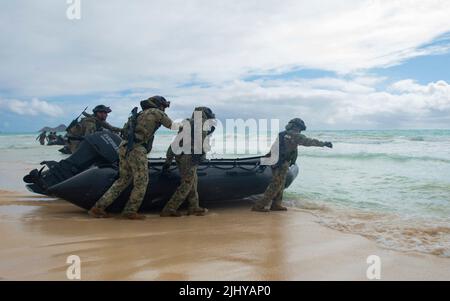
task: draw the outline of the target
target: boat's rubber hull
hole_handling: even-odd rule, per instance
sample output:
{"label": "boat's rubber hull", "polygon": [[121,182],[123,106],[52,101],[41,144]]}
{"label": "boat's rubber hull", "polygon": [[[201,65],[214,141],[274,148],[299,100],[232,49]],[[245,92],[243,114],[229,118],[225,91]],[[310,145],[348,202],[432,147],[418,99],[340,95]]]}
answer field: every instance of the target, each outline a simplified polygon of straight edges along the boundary
{"label": "boat's rubber hull", "polygon": [[[35,169],[24,177],[24,182],[28,183],[27,188],[36,193],[63,198],[82,208],[87,209],[91,208],[117,178],[118,148],[121,141],[120,137],[110,132],[99,132],[85,137],[73,155],[59,162],[47,161],[40,163],[48,168],[39,170]],[[230,159],[216,159],[200,163],[198,170],[199,181],[198,188],[200,203],[205,204],[216,201],[224,201],[241,199],[263,193],[272,178],[271,167],[260,165],[261,156],[252,158]],[[168,174],[161,175],[161,168],[165,159],[150,159],[149,164],[149,184],[141,209],[143,211],[162,206],[172,195],[180,183],[180,179],[177,167],[173,164]],[[122,195],[107,209],[111,212],[120,211],[124,206],[130,194],[131,186],[122,193]],[[298,174],[298,167],[294,165],[290,167],[286,182],[287,188]]]}
{"label": "boat's rubber hull", "polygon": [[[209,161],[209,165],[200,165],[198,172],[199,181],[198,186],[199,199],[203,205],[213,202],[241,199],[263,193],[272,178],[270,167],[254,165],[260,160],[255,158],[245,161],[240,160],[239,166],[233,166],[233,160],[223,160],[222,166],[220,160]],[[62,198],[82,208],[87,209],[91,208],[113,183],[118,175],[117,169],[109,167],[94,167],[50,188],[47,192],[51,195]],[[148,188],[140,211],[145,211],[162,207],[169,199],[178,187],[180,180],[178,170],[174,167],[170,173],[162,176],[160,170],[163,160],[151,160],[150,178]],[[111,212],[118,212],[122,210],[129,197],[132,186],[129,186],[107,210]],[[298,167],[295,165],[290,168],[286,185],[289,186],[298,174]]]}

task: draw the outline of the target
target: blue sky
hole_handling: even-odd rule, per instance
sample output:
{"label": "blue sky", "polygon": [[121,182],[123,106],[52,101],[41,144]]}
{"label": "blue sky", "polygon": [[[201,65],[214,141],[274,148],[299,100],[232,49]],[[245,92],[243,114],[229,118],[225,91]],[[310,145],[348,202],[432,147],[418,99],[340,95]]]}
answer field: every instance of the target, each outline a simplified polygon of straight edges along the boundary
{"label": "blue sky", "polygon": [[411,59],[399,65],[387,68],[371,70],[373,73],[378,75],[387,77],[391,81],[396,81],[407,78],[411,78],[424,85],[428,84],[430,82],[434,82],[439,80],[443,80],[450,83],[450,53],[440,55],[435,55],[423,56]]}
{"label": "blue sky", "polygon": [[[319,2],[286,0],[281,4],[277,1],[263,0],[203,2],[195,0],[182,4],[174,0],[149,2],[141,0],[126,3],[116,0],[81,1],[81,20],[69,20],[66,15],[68,5],[64,2],[20,0],[2,4],[0,16],[0,132],[35,131],[45,125],[68,124],[86,105],[91,109],[99,102],[111,106],[110,122],[119,126],[125,122],[129,112],[142,99],[155,94],[165,95],[173,103],[168,113],[173,118],[186,118],[197,105],[209,105],[219,118],[277,118],[284,122],[293,117],[302,117],[312,129],[450,128],[450,2],[444,0],[416,1],[397,1],[355,0],[339,1],[323,0]],[[149,20],[148,11],[159,11]]]}
{"label": "blue sky", "polygon": [[[386,77],[387,81],[379,87],[385,87],[386,85],[406,78],[415,80],[419,83],[425,85],[431,82],[442,80],[450,83],[450,53],[444,53],[446,54],[421,56],[409,59],[397,65],[389,67],[368,69],[364,71],[374,76]],[[274,79],[288,80],[298,78],[308,79],[312,78],[335,77],[349,78],[345,75],[340,75],[335,72],[331,71],[316,69],[295,69],[288,72],[272,74],[270,71],[263,74],[253,74],[243,78],[243,80],[250,81],[265,79],[269,80]]]}

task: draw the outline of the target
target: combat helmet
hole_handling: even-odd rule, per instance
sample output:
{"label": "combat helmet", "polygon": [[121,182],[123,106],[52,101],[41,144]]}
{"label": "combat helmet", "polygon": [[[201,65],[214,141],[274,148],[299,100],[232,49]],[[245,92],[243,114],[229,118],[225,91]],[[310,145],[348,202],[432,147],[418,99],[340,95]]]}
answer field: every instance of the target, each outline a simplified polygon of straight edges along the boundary
{"label": "combat helmet", "polygon": [[210,119],[214,119],[216,118],[215,115],[212,110],[208,107],[196,107],[192,116],[193,119],[194,117],[194,113],[197,111],[201,111],[202,113],[202,118],[206,120]]}
{"label": "combat helmet", "polygon": [[306,130],[306,126],[303,120],[299,118],[295,118],[291,120],[290,120],[286,126],[286,130],[297,130],[302,131]]}
{"label": "combat helmet", "polygon": [[103,112],[110,113],[112,110],[108,107],[107,107],[104,105],[98,105],[93,109],[93,113],[96,114],[98,112]]}
{"label": "combat helmet", "polygon": [[167,101],[164,97],[156,95],[157,96],[153,96],[145,100],[142,100],[140,103],[142,110],[143,110],[151,108],[165,108],[163,109],[170,107],[170,101]]}

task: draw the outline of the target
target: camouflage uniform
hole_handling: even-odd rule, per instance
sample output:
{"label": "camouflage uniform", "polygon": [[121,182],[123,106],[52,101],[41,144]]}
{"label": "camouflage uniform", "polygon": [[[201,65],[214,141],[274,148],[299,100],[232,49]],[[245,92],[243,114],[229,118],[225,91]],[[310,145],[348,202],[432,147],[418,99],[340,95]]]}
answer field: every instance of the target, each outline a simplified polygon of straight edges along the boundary
{"label": "camouflage uniform", "polygon": [[[198,165],[192,162],[192,155],[181,155],[175,156],[176,163],[180,173],[181,181],[176,191],[168,202],[164,207],[163,211],[168,210],[172,210],[176,211],[180,207],[184,200],[188,200],[189,210],[195,210],[200,208],[199,203],[199,199],[197,189],[198,182],[197,169]],[[170,147],[168,152],[172,152]]]}
{"label": "camouflage uniform", "polygon": [[85,117],[80,120],[79,124],[70,129],[68,133],[70,137],[74,137],[75,139],[69,139],[68,146],[73,154],[81,142],[81,139],[76,139],[76,138],[81,138],[99,131],[102,131],[103,129],[107,129],[113,132],[119,133],[123,130],[121,128],[115,127],[110,124],[106,121],[100,119],[93,115],[86,114]]}
{"label": "camouflage uniform", "polygon": [[[206,131],[202,130],[202,154],[194,154],[194,149],[193,145],[195,136],[191,135],[191,154],[183,154],[175,155],[171,146],[169,148],[167,152],[165,165],[166,169],[171,163],[174,157],[181,177],[180,184],[177,189],[163,209],[161,215],[164,216],[179,216],[176,212],[183,202],[186,200],[188,201],[188,210],[189,214],[202,215],[207,212],[207,209],[199,207],[199,198],[197,190],[198,182],[197,170],[198,164],[206,158],[206,152],[209,151],[209,143],[205,148],[205,140],[212,131]],[[208,109],[209,111],[208,116],[203,112],[202,124],[209,118],[214,119],[215,117],[211,110],[205,107],[200,107],[195,110],[199,111],[203,109]],[[187,119],[191,126],[191,131],[194,131],[194,123],[193,119]],[[183,130],[181,127],[180,132]]]}
{"label": "camouflage uniform", "polygon": [[145,147],[141,145],[135,147],[126,155],[127,147],[122,143],[119,149],[119,178],[102,197],[98,201],[95,206],[102,209],[105,209],[114,202],[127,187],[132,183],[134,187],[126,206],[123,211],[125,213],[133,213],[138,211],[146,191],[148,183],[148,172],[147,153]]}
{"label": "camouflage uniform", "polygon": [[272,167],[272,179],[265,192],[263,197],[259,200],[258,200],[253,208],[262,210],[267,207],[270,206],[272,210],[285,210],[287,209],[281,206],[286,178],[289,168],[289,166],[295,164],[298,154],[297,147],[300,145],[309,147],[310,146],[323,147],[328,145],[328,142],[324,142],[314,139],[307,138],[298,131],[292,130],[288,130],[280,133],[279,137],[275,143],[279,145],[280,152],[279,153],[279,162]]}
{"label": "camouflage uniform", "polygon": [[[139,113],[137,119],[137,124],[135,130],[135,144],[130,152],[126,155],[128,141],[124,140],[119,147],[119,178],[97,202],[94,207],[104,210],[113,203],[116,198],[133,182],[133,189],[131,193],[129,201],[124,209],[123,214],[136,213],[139,209],[146,192],[148,183],[148,160],[147,155],[151,150],[154,134],[158,128],[162,125],[170,129],[172,125],[172,120],[161,110],[157,108],[149,108]],[[124,129],[128,128],[128,123],[126,123]]]}
{"label": "camouflage uniform", "polygon": [[91,134],[92,134],[98,131],[102,131],[103,129],[107,129],[113,132],[120,133],[122,129],[113,126],[106,121],[105,120],[101,120],[98,118],[94,116],[90,116],[84,118],[80,121],[82,130],[82,132],[81,136],[85,136]]}
{"label": "camouflage uniform", "polygon": [[[264,194],[263,198],[257,202],[257,206],[261,207],[265,207],[270,205],[274,207],[277,206],[281,206],[285,185],[286,178],[288,170],[290,165],[289,162],[284,162],[281,166],[272,168],[272,179]],[[273,199],[273,204],[271,203]]]}

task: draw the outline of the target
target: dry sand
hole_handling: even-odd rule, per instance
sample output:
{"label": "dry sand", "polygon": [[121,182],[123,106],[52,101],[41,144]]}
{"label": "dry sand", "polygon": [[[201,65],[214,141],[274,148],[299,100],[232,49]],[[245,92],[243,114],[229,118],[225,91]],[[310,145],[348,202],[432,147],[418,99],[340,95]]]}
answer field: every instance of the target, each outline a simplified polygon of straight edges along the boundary
{"label": "dry sand", "polygon": [[81,276],[83,280],[366,280],[367,258],[370,254],[381,257],[381,280],[450,280],[450,259],[415,253],[408,254],[378,248],[374,242],[360,236],[338,232],[318,224],[315,217],[309,213],[293,209],[287,212],[263,213],[250,212],[250,204],[219,206],[212,209],[210,214],[204,217],[185,216],[180,218],[161,218],[155,213],[149,215],[146,221],[132,221],[117,219],[93,219],[88,217],[84,211],[62,200],[43,199],[26,193],[0,191],[0,280],[66,280],[67,258],[70,254],[81,257]]}

